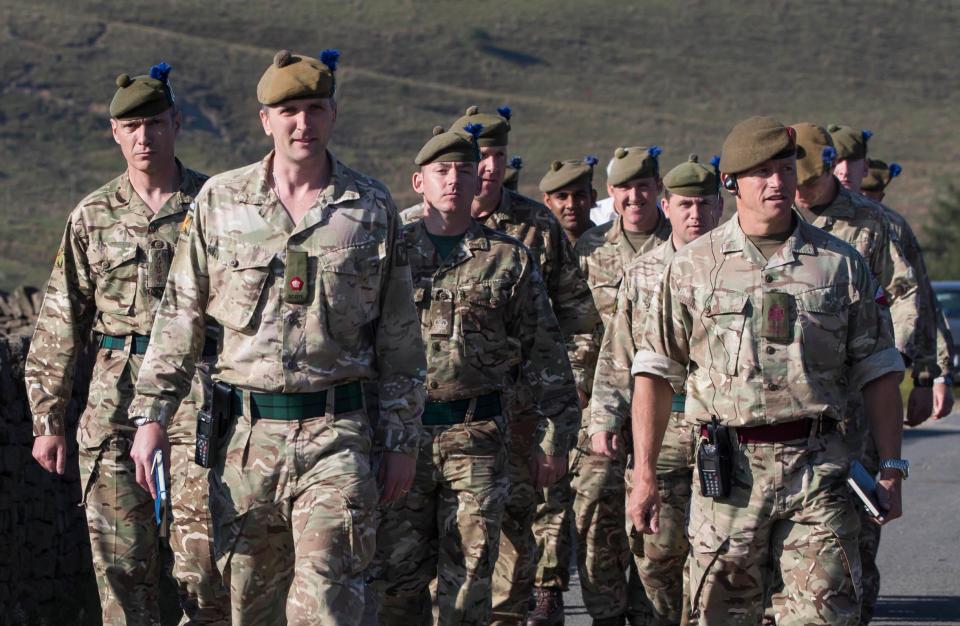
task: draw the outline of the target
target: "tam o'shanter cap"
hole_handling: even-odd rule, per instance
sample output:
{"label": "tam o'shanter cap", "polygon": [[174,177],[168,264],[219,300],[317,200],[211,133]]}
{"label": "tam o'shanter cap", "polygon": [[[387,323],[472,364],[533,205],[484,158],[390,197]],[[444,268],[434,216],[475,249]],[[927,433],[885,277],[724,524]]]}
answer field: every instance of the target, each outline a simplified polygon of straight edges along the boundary
{"label": "tam o'shanter cap", "polygon": [[598,162],[597,156],[589,155],[581,160],[568,160],[562,161],[556,160],[551,163],[550,167],[539,183],[539,189],[543,192],[548,194],[582,182],[592,184],[594,167]]}
{"label": "tam o'shanter cap", "polygon": [[764,116],[755,116],[740,122],[730,131],[723,144],[719,169],[726,174],[735,175],[749,170],[773,158],[784,158],[794,153],[796,144],[794,131],[773,118]]}
{"label": "tam o'shanter cap", "polygon": [[467,108],[466,112],[452,124],[451,128],[463,128],[472,123],[481,125],[483,129],[478,139],[478,145],[482,147],[507,146],[508,142],[508,134],[510,130],[510,119],[513,111],[506,105],[499,107],[496,114],[481,113],[478,106],[474,105]]}
{"label": "tam o'shanter cap", "polygon": [[257,86],[257,98],[261,105],[273,106],[288,100],[299,98],[314,97],[326,98],[334,95],[336,88],[335,72],[340,54],[337,50],[328,49],[321,52],[319,59],[292,53],[286,49],[277,52],[272,63],[264,72]]}
{"label": "tam o'shanter cap", "polygon": [[432,136],[421,149],[417,155],[414,162],[416,166],[421,166],[436,162],[466,162],[477,163],[479,159],[479,151],[477,145],[477,137],[482,131],[482,127],[477,124],[469,124],[464,127],[463,132],[446,131],[440,126],[434,127]]}
{"label": "tam o'shanter cap", "polygon": [[115,119],[135,119],[151,117],[165,111],[173,106],[175,99],[169,84],[169,74],[172,68],[165,61],[151,67],[149,74],[132,77],[127,74],[120,74],[116,79],[117,90],[114,95],[109,107],[110,116]]}
{"label": "tam o'shanter cap", "polygon": [[884,191],[886,187],[893,179],[901,174],[902,168],[899,164],[894,162],[889,164],[881,160],[870,159],[868,173],[862,181],[861,189],[865,191]]}
{"label": "tam o'shanter cap", "polygon": [[801,186],[831,171],[837,159],[837,154],[830,135],[824,128],[814,124],[805,122],[792,125],[797,137],[797,181]]}
{"label": "tam o'shanter cap", "polygon": [[700,164],[697,155],[691,154],[687,161],[671,169],[663,178],[664,187],[672,193],[682,196],[691,197],[716,195],[718,188],[718,178],[714,168]]}
{"label": "tam o'shanter cap", "polygon": [[520,156],[513,156],[507,165],[503,182],[503,186],[516,192],[519,182],[519,173],[523,166],[523,162]]}
{"label": "tam o'shanter cap", "polygon": [[660,177],[658,156],[662,153],[662,149],[658,146],[650,147],[618,147],[614,152],[614,157],[608,169],[607,183],[612,186],[620,185],[632,180],[651,177]]}
{"label": "tam o'shanter cap", "polygon": [[866,158],[867,154],[867,142],[873,134],[870,130],[858,130],[851,127],[831,124],[827,128],[833,142],[834,147],[837,153],[837,160],[857,160]]}

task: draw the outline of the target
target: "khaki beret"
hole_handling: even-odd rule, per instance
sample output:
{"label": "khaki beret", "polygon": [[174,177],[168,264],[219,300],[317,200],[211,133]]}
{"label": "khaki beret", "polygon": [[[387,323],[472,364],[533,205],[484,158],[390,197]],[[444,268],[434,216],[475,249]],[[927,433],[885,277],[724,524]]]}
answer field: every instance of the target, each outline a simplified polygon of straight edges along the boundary
{"label": "khaki beret", "polygon": [[581,182],[592,183],[594,166],[599,162],[596,156],[590,155],[581,160],[553,161],[548,170],[539,183],[539,189],[544,193],[548,194]]}
{"label": "khaki beret", "polygon": [[476,141],[476,136],[483,130],[477,125],[467,125],[464,132],[445,131],[441,126],[434,127],[432,136],[421,149],[414,160],[415,165],[420,166],[436,162],[479,162],[479,152]]}
{"label": "khaki beret", "polygon": [[618,147],[614,152],[614,156],[608,169],[607,183],[612,186],[620,185],[632,180],[651,177],[658,178],[660,174],[658,156],[662,153],[662,149],[658,146],[650,147]]}
{"label": "khaki beret", "polygon": [[514,191],[517,191],[519,180],[519,173],[523,166],[522,159],[518,156],[513,156],[507,165],[505,175],[503,182],[504,187]]}
{"label": "khaki beret", "polygon": [[697,155],[691,154],[687,161],[671,169],[663,178],[664,187],[674,194],[690,197],[717,195],[718,187],[718,177],[715,169],[699,163]]}
{"label": "khaki beret", "polygon": [[468,107],[465,113],[452,124],[451,128],[463,128],[470,124],[480,124],[483,128],[477,144],[482,147],[504,146],[508,145],[508,134],[510,130],[510,119],[513,111],[507,105],[497,108],[497,114],[480,113],[478,105]]}
{"label": "khaki beret", "polygon": [[165,111],[173,106],[175,99],[169,84],[169,74],[172,68],[165,61],[151,67],[149,74],[132,77],[126,74],[120,74],[116,80],[117,89],[109,106],[109,111],[112,118],[117,119],[134,119],[151,117]]}
{"label": "khaki beret", "polygon": [[845,126],[830,124],[827,129],[830,135],[837,154],[837,160],[857,160],[866,158],[867,154],[867,142],[873,134],[870,130],[857,130],[849,126]]}
{"label": "khaki beret", "polygon": [[796,131],[797,149],[797,166],[798,184],[803,185],[831,171],[836,159],[836,153],[830,134],[823,128],[811,123],[800,123],[790,126]]}
{"label": "khaki beret", "polygon": [[735,175],[749,170],[773,158],[784,158],[795,153],[795,135],[792,130],[770,117],[756,116],[740,122],[734,126],[723,143],[720,166],[720,170],[726,174]]}
{"label": "khaki beret", "polygon": [[262,105],[273,106],[288,100],[311,97],[328,98],[334,95],[336,88],[335,72],[340,54],[337,50],[323,50],[319,59],[291,53],[285,49],[276,53],[273,62],[264,72],[257,86],[257,98]]}
{"label": "khaki beret", "polygon": [[869,159],[868,173],[864,178],[862,182],[861,189],[865,191],[884,191],[887,185],[902,172],[902,167],[896,162],[888,164],[881,160]]}

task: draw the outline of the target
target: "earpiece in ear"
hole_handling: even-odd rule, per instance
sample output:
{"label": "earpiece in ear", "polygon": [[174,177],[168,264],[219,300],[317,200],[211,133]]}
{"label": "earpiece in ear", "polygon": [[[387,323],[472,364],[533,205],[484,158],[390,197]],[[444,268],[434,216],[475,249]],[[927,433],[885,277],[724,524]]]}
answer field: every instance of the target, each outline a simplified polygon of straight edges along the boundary
{"label": "earpiece in ear", "polygon": [[723,179],[723,184],[724,188],[731,192],[737,192],[737,183],[735,178],[731,176],[728,176]]}

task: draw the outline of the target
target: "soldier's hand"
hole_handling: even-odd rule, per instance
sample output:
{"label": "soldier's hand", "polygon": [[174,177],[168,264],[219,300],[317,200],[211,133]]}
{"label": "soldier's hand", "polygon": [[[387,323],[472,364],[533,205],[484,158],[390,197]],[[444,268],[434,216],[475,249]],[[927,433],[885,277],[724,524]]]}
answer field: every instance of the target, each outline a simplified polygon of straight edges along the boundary
{"label": "soldier's hand", "polygon": [[657,481],[655,476],[645,479],[636,475],[635,476],[627,506],[627,513],[637,531],[647,534],[656,534],[659,530],[659,513],[661,501]]}
{"label": "soldier's hand", "polygon": [[879,506],[884,511],[883,520],[877,523],[883,525],[902,516],[901,488],[902,480],[899,471],[895,470],[884,470],[881,474],[876,492]]}
{"label": "soldier's hand", "polygon": [[47,471],[63,475],[65,471],[66,453],[65,435],[45,435],[35,437],[32,452],[33,458]]}
{"label": "soldier's hand", "polygon": [[954,404],[954,399],[951,386],[943,383],[935,383],[933,387],[933,419],[940,419],[950,414]]}
{"label": "soldier's hand", "polygon": [[152,465],[155,450],[160,449],[163,453],[165,475],[169,470],[169,444],[164,427],[158,423],[154,422],[145,424],[137,428],[130,454],[136,469],[136,481],[142,488],[150,493],[152,497],[156,499],[156,492],[152,477]]}
{"label": "soldier's hand", "polygon": [[585,409],[589,403],[589,399],[587,395],[583,390],[578,387],[577,389],[578,397],[580,404],[580,409]]}
{"label": "soldier's hand", "polygon": [[555,456],[549,456],[538,450],[531,466],[531,472],[534,484],[539,489],[546,488],[556,483],[567,472],[567,458],[565,455]]}
{"label": "soldier's hand", "polygon": [[590,444],[593,454],[605,456],[612,459],[617,459],[619,455],[620,445],[620,440],[618,435],[612,432],[606,431],[601,431],[592,435]]}
{"label": "soldier's hand", "polygon": [[932,388],[920,388],[914,387],[910,393],[908,401],[906,420],[906,424],[911,427],[915,427],[921,424],[929,418],[933,412],[933,397]]}
{"label": "soldier's hand", "polygon": [[384,452],[380,467],[378,479],[381,492],[380,503],[385,504],[395,501],[406,494],[413,485],[416,469],[416,459],[409,455],[396,452]]}

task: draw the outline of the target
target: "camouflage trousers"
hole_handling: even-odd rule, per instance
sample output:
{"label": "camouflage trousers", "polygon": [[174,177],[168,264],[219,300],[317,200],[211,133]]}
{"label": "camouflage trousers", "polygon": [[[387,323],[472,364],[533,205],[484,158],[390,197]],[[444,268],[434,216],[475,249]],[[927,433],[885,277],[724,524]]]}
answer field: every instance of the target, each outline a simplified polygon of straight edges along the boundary
{"label": "camouflage trousers", "polygon": [[380,625],[410,626],[425,622],[432,624],[431,607],[430,581],[437,578],[438,625],[486,625],[490,619],[492,602],[491,579],[499,548],[501,520],[508,494],[506,426],[502,417],[448,426],[423,426],[415,482],[410,492],[384,510],[377,534],[377,549],[372,570],[373,584],[381,598]]}
{"label": "camouflage trousers", "polygon": [[652,608],[652,616],[648,623],[651,626],[669,626],[681,623],[685,605],[689,600],[689,581],[686,571],[689,543],[686,532],[686,525],[691,495],[694,460],[694,445],[693,428],[682,423],[683,413],[674,413],[664,438],[657,464],[657,475],[661,504],[659,515],[660,530],[657,534],[644,536],[641,541],[635,541],[636,533],[632,533],[631,548],[634,552],[637,571]]}
{"label": "camouflage trousers", "polygon": [[363,573],[374,554],[377,490],[370,465],[370,435],[368,419],[363,409],[335,415],[329,407],[326,416],[293,421],[250,418],[248,394],[244,394],[244,415],[234,418],[218,457],[211,484],[211,506],[216,527],[215,542],[218,564],[231,596],[233,626],[283,624],[356,625],[362,617],[364,599]]}
{"label": "camouflage trousers", "polygon": [[713,624],[757,624],[761,620],[767,591],[777,573],[783,581],[782,602],[774,611],[778,625],[806,625],[855,626],[859,619],[858,587],[860,578],[860,563],[857,543],[859,520],[849,499],[845,482],[848,466],[848,453],[841,435],[814,433],[808,440],[782,444],[739,444],[734,451],[736,467],[731,494],[725,499],[704,498],[697,489],[693,490],[690,515],[692,619],[705,626]]}
{"label": "camouflage trousers", "polygon": [[572,514],[573,494],[571,486],[572,474],[568,473],[555,484],[538,492],[538,502],[532,527],[536,548],[536,566],[534,587],[568,590],[572,548]]}
{"label": "camouflage trousers", "polygon": [[[877,558],[881,536],[881,526],[875,523],[864,507],[857,505],[860,517],[859,549],[862,567],[861,588],[862,586],[860,624],[864,626],[870,623],[874,615],[879,595],[881,581]],[[861,462],[870,474],[876,475],[879,471],[879,455],[872,436],[867,434],[865,445],[865,449]]]}

